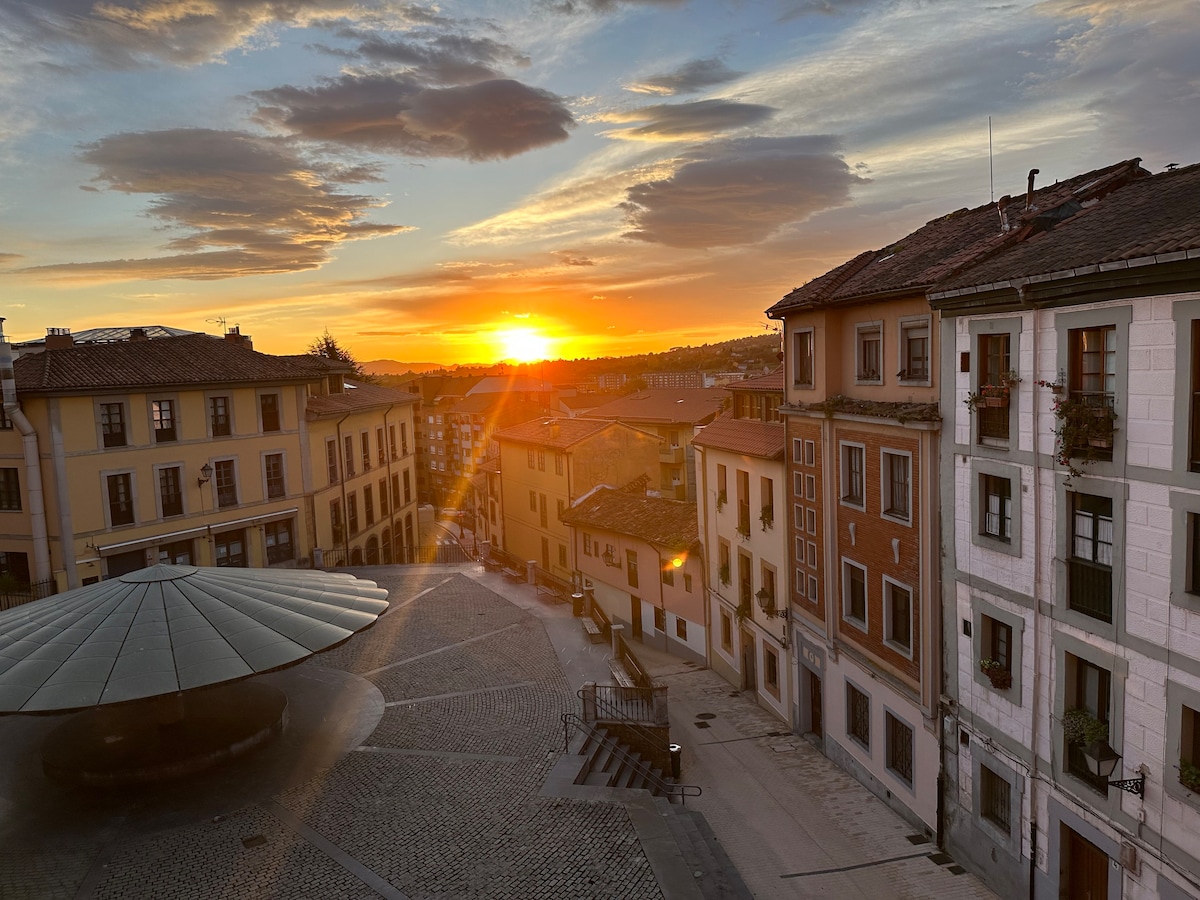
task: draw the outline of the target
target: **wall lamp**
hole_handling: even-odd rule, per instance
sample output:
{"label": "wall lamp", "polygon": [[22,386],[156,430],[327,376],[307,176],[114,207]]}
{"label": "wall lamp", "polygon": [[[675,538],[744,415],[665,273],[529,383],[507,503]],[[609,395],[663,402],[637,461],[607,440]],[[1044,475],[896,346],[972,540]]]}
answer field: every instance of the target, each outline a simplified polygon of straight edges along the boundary
{"label": "wall lamp", "polygon": [[[1088,744],[1082,751],[1089,771],[1093,776],[1107,780],[1113,773],[1121,757],[1105,740],[1101,739]],[[1138,778],[1121,780],[1108,781],[1108,786],[1139,796],[1144,796],[1145,775],[1141,774]]]}
{"label": "wall lamp", "polygon": [[620,562],[611,548],[605,551],[602,556],[602,559],[606,566],[620,568],[621,566]]}
{"label": "wall lamp", "polygon": [[213,473],[213,468],[211,464],[206,462],[202,467],[200,471],[200,476],[197,480],[198,487],[202,487],[210,481]]}

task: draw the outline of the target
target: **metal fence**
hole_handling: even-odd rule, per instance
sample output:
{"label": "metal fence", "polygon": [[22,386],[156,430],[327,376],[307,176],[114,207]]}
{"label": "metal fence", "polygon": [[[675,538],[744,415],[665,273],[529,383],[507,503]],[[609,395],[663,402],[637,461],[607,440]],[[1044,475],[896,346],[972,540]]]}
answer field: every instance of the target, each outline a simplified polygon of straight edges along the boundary
{"label": "metal fence", "polygon": [[464,564],[474,561],[469,552],[458,543],[441,544],[415,547],[397,547],[383,559],[371,563],[360,549],[332,548],[323,550],[321,563],[318,567],[324,569],[342,568],[376,564],[381,561],[386,564],[410,565],[419,564]]}
{"label": "metal fence", "polygon": [[57,584],[53,579],[25,585],[19,585],[9,588],[0,588],[0,610],[6,610],[39,599],[57,594]]}

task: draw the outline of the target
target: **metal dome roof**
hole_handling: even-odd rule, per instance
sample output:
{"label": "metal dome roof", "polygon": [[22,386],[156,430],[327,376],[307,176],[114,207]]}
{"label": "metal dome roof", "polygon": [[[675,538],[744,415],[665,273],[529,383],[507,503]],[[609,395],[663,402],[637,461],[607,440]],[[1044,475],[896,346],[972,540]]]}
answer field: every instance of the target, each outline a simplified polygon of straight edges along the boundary
{"label": "metal dome roof", "polygon": [[312,654],[330,648],[372,624],[387,608],[387,591],[348,574],[290,570],[158,565],[0,612],[0,713],[56,712],[147,698],[230,681],[299,663]]}

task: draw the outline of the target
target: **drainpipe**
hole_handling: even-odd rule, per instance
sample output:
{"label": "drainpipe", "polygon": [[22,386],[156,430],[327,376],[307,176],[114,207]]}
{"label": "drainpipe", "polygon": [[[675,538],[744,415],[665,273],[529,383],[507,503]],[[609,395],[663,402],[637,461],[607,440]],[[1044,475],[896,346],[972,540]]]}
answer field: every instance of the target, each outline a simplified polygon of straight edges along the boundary
{"label": "drainpipe", "polygon": [[385,488],[389,501],[388,505],[389,513],[389,528],[391,535],[392,546],[388,548],[389,555],[394,558],[395,536],[395,498],[391,493],[392,475],[392,457],[388,416],[396,404],[392,404],[383,412],[384,430],[384,446],[386,479]]}
{"label": "drainpipe", "polygon": [[35,581],[42,582],[52,578],[44,494],[40,466],[40,456],[36,431],[21,409],[17,399],[12,349],[3,333],[4,318],[0,316],[0,389],[2,393],[4,412],[22,436],[31,521],[31,535],[33,540]]}
{"label": "drainpipe", "polygon": [[341,426],[350,416],[349,412],[337,422],[335,427],[337,442],[337,454],[342,463],[340,475],[340,490],[342,502],[343,530],[342,548],[345,555],[344,565],[349,566],[349,552],[348,548],[349,528],[349,512],[346,489],[347,471],[346,465],[347,461],[344,456],[344,447],[341,430]]}

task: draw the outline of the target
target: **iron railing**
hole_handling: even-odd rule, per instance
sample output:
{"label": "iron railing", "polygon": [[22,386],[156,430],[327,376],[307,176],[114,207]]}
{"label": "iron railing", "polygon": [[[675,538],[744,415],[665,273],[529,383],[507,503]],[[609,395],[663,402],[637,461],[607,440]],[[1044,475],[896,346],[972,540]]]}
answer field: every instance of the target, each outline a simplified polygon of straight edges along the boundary
{"label": "iron railing", "polygon": [[[596,684],[594,688],[596,705],[598,709],[610,714],[625,724],[631,725],[657,721],[655,698],[655,688],[638,687],[628,688],[617,685],[608,685]],[[576,695],[585,700],[585,693],[582,688]],[[647,730],[646,737],[651,736]]]}
{"label": "iron railing", "polygon": [[9,588],[0,589],[0,610],[6,610],[36,600],[51,596],[57,593],[57,583],[52,579],[28,584],[19,584]]}
{"label": "iron railing", "polygon": [[1112,568],[1077,558],[1068,559],[1069,608],[1107,623],[1112,624]]}
{"label": "iron railing", "polygon": [[640,773],[657,793],[671,798],[678,797],[682,806],[686,804],[686,798],[699,796],[703,793],[701,786],[669,782],[654,774],[653,770],[643,759],[636,758],[617,741],[609,741],[597,733],[597,728],[574,713],[563,713],[560,717],[564,727],[564,752],[568,752],[572,730],[584,730],[590,738],[601,741],[614,755]]}

